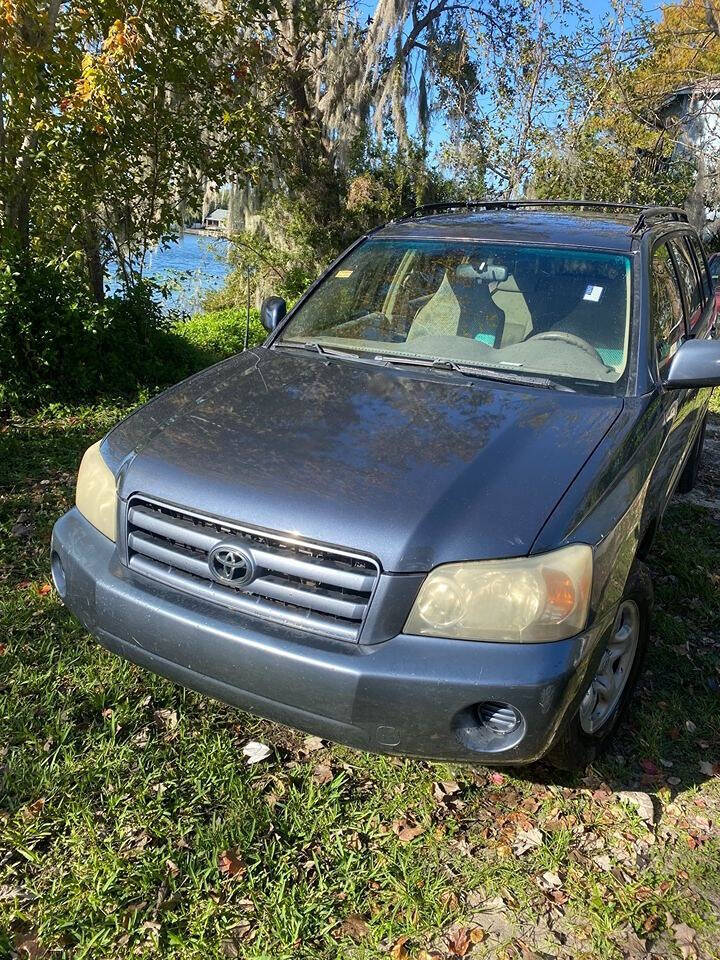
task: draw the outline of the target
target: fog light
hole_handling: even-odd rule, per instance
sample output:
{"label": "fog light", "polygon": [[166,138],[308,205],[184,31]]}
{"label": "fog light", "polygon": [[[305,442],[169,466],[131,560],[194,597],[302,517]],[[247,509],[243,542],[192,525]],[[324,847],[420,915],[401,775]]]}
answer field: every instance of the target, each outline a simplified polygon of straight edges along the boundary
{"label": "fog light", "polygon": [[501,702],[485,701],[478,704],[476,708],[478,718],[483,728],[498,736],[505,736],[514,732],[521,723],[521,718],[517,711],[511,706]]}
{"label": "fog light", "polygon": [[53,551],[51,558],[51,572],[56,591],[61,598],[64,598],[66,591],[66,578],[63,565],[59,555],[56,551]]}

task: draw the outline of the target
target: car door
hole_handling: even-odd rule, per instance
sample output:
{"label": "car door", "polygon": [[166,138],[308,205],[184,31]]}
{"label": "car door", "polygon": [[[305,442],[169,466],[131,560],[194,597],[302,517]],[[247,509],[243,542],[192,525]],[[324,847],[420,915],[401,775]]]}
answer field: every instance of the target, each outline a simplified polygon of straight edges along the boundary
{"label": "car door", "polygon": [[[678,269],[671,254],[667,237],[654,244],[650,261],[650,318],[658,380],[661,385],[676,351],[687,334],[685,308]],[[651,485],[652,500],[663,510],[674,488],[682,468],[683,460],[692,425],[688,418],[691,413],[689,391],[669,391],[660,386],[665,436],[661,453],[655,468]]]}

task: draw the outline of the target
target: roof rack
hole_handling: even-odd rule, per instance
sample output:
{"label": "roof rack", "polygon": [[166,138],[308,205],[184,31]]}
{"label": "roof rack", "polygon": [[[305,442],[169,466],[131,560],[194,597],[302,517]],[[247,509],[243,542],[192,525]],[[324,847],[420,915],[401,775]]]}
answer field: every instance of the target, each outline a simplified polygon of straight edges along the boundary
{"label": "roof rack", "polygon": [[680,208],[667,206],[646,205],[622,202],[612,202],[592,200],[558,199],[548,200],[518,199],[504,200],[487,199],[474,201],[450,201],[427,204],[416,207],[406,216],[399,218],[399,221],[405,221],[432,213],[462,209],[483,209],[488,211],[538,207],[543,208],[599,209],[635,212],[639,214],[632,230],[633,234],[641,232],[653,223],[665,220],[684,222],[688,220],[686,212]]}

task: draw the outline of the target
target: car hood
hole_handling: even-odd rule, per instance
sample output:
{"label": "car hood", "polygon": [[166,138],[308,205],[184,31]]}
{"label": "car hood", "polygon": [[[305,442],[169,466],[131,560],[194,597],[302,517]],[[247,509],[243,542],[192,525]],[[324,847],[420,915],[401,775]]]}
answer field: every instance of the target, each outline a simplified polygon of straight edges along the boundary
{"label": "car hood", "polygon": [[442,562],[526,555],[544,522],[622,409],[622,399],[518,386],[423,369],[393,368],[286,351],[262,349],[233,358],[173,388],[120,424],[104,441],[103,454],[120,472],[120,497],[140,493],[230,520],[374,555],[388,572],[425,571]]}

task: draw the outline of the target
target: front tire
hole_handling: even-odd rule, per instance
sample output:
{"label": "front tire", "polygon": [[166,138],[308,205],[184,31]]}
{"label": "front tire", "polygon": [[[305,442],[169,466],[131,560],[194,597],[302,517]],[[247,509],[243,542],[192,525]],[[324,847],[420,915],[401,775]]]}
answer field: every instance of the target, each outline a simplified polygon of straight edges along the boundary
{"label": "front tire", "polygon": [[566,723],[547,756],[548,761],[555,767],[565,770],[584,769],[607,746],[631,699],[641,671],[649,641],[649,630],[653,596],[652,585],[647,567],[636,559],[627,580],[614,622],[598,665],[575,712]]}

